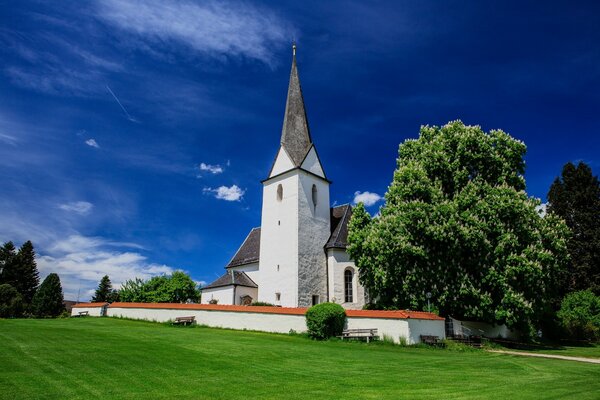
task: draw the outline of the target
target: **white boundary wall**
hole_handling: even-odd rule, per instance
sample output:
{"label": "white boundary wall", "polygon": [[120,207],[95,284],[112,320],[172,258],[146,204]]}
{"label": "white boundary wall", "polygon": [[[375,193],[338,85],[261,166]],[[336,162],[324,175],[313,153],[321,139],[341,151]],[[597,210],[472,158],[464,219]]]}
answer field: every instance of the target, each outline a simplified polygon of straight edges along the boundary
{"label": "white boundary wall", "polygon": [[307,330],[304,315],[282,314],[230,311],[179,309],[132,308],[126,308],[112,307],[108,309],[108,316],[131,318],[162,322],[173,320],[177,317],[190,316],[195,316],[197,324],[206,325],[212,327],[228,328],[242,330],[244,329],[280,333],[288,333],[292,330],[299,332],[304,332]]}
{"label": "white boundary wall", "polygon": [[91,306],[87,307],[73,307],[71,311],[71,316],[77,316],[81,315],[78,313],[87,311],[89,316],[100,317],[104,315],[104,311],[106,308],[106,306]]}
{"label": "white boundary wall", "polygon": [[[292,330],[298,332],[307,332],[306,322],[304,314],[288,314],[213,310],[188,309],[109,307],[107,311],[108,316],[129,318],[161,322],[173,320],[177,317],[194,316],[198,324],[214,327],[252,330],[279,333],[288,333]],[[387,318],[347,317],[346,329],[369,329],[376,328],[380,337],[391,337],[398,344],[403,337],[408,344],[420,343],[420,335],[430,335],[437,336],[441,339],[445,338],[445,325],[444,320],[436,320]]]}

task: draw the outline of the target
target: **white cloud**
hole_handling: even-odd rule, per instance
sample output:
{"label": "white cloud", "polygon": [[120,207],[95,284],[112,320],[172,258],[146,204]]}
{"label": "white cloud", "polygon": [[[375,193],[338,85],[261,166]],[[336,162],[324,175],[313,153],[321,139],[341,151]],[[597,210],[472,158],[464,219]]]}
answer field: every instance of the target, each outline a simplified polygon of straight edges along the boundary
{"label": "white cloud", "polygon": [[0,132],[0,142],[3,142],[10,145],[15,146],[17,142],[17,139],[13,136],[6,134]]}
{"label": "white cloud", "polygon": [[228,201],[239,201],[242,197],[244,195],[245,191],[240,188],[235,184],[230,187],[225,186],[221,186],[215,189],[211,188],[204,188],[204,192],[210,192],[215,194],[215,198]]}
{"label": "white cloud", "polygon": [[36,258],[41,277],[53,272],[60,276],[66,299],[75,300],[80,290],[80,300],[87,301],[103,275],[108,275],[113,283],[113,287],[117,288],[128,279],[138,278],[147,279],[153,276],[172,273],[174,269],[166,265],[157,264],[148,262],[146,257],[137,252],[113,250],[115,246],[142,247],[134,244],[111,242],[99,237],[89,237],[78,235],[71,235],[66,239],[56,242],[49,250],[47,255],[43,255]]}
{"label": "white cloud", "polygon": [[100,147],[96,141],[96,140],[92,138],[85,141],[85,143],[89,146],[96,148],[100,148]]}
{"label": "white cloud", "polygon": [[60,206],[57,207],[65,211],[77,213],[81,215],[85,215],[89,213],[93,207],[93,204],[85,201],[78,201],[76,202],[72,202],[58,205]]}
{"label": "white cloud", "polygon": [[222,167],[219,165],[213,165],[202,163],[199,165],[199,169],[202,171],[207,171],[213,174],[219,174],[223,172],[224,171]]}
{"label": "white cloud", "polygon": [[149,0],[105,0],[98,3],[98,16],[109,23],[147,42],[151,46],[145,50],[156,52],[157,48],[175,44],[184,44],[199,52],[215,57],[229,56],[244,57],[260,60],[268,64],[272,63],[274,50],[277,46],[288,42],[293,35],[286,23],[271,11],[245,3],[238,3],[210,0],[200,2]]}
{"label": "white cloud", "polygon": [[360,203],[361,202],[367,207],[371,206],[382,200],[382,196],[379,195],[379,194],[366,191],[361,193],[360,191],[356,191],[354,194],[354,204]]}

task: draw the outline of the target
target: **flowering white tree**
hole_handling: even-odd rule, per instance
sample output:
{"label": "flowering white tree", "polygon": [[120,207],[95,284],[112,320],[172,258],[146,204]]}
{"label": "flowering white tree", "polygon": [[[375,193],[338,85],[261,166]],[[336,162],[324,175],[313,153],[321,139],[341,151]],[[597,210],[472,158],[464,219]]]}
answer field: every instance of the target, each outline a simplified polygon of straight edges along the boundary
{"label": "flowering white tree", "polygon": [[441,314],[522,328],[535,326],[546,311],[562,280],[567,257],[566,244],[570,233],[563,220],[553,215],[543,216],[535,209],[541,203],[525,194],[524,167],[525,144],[500,130],[484,133],[479,126],[466,126],[458,120],[441,127],[422,126],[419,139],[406,141],[400,145],[396,171],[377,218],[372,219],[360,203],[354,211],[350,224],[348,251],[359,267],[361,280],[377,307],[390,307],[426,309],[428,293],[432,304]]}

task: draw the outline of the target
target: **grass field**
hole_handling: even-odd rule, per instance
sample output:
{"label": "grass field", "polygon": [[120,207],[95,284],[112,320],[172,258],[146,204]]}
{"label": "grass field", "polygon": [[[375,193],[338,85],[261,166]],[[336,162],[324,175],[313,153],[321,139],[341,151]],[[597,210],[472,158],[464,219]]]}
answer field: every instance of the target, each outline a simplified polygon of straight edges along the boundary
{"label": "grass field", "polygon": [[391,346],[374,344],[312,341],[304,337],[204,328],[177,328],[154,323],[102,318],[48,320],[0,320],[0,398],[91,399],[98,398],[131,399],[189,398],[202,399],[460,399],[534,399],[555,398],[598,399],[600,395],[600,365],[556,360],[519,357],[475,351],[459,351]]}
{"label": "grass field", "polygon": [[574,345],[550,343],[546,344],[534,346],[496,346],[495,348],[500,350],[519,351],[567,356],[591,358],[596,358],[600,359],[600,345],[596,344],[582,344]]}

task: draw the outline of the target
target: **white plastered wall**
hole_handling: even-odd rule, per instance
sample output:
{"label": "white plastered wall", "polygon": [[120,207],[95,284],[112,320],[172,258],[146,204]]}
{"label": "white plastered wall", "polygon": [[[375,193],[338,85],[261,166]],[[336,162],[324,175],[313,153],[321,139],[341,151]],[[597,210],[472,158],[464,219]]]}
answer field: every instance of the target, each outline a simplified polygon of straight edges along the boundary
{"label": "white plastered wall", "polygon": [[235,301],[236,301],[235,305],[241,305],[242,303],[242,297],[247,295],[251,297],[253,302],[254,302],[258,300],[258,288],[254,288],[242,286],[236,286],[236,297]]}
{"label": "white plastered wall", "polygon": [[[340,304],[347,309],[361,309],[365,304],[365,295],[364,288],[359,281],[358,269],[345,250],[341,249],[327,249],[328,278],[329,292],[329,301]],[[349,268],[353,273],[353,303],[345,303],[345,282],[344,273]]]}
{"label": "white plastered wall", "polygon": [[445,339],[445,320],[434,320],[412,319],[406,319],[408,324],[410,333],[408,339],[408,343],[411,344],[420,343],[420,335],[432,336],[436,336],[441,339]]}
{"label": "white plastered wall", "polygon": [[[330,210],[329,183],[325,180],[316,177],[299,169],[298,194],[298,284],[298,307],[312,306],[312,295],[318,295],[320,303],[327,300],[327,261],[324,246],[330,235]],[[316,206],[313,202],[313,184],[316,189]]]}
{"label": "white plastered wall", "polygon": [[318,157],[314,145],[310,150],[302,164],[301,167],[302,168],[324,178],[325,176],[323,169]]}
{"label": "white plastered wall", "polygon": [[217,300],[217,304],[232,305],[233,303],[233,286],[222,286],[224,287],[210,288],[206,289],[202,289],[201,300],[201,304],[210,304],[210,300]]}
{"label": "white plastered wall", "polygon": [[71,311],[71,316],[79,316],[80,311],[81,312],[85,312],[87,311],[89,316],[93,316],[98,317],[105,315],[103,313],[105,307],[73,307]]}
{"label": "white plastered wall", "polygon": [[[291,171],[264,183],[261,229],[258,300],[286,307],[296,307],[298,302],[297,290],[298,280],[298,177],[297,171]],[[280,202],[277,197],[277,188],[281,183],[283,190],[283,196]],[[276,293],[280,293],[280,301],[276,301]]]}
{"label": "white plastered wall", "polygon": [[294,165],[291,160],[284,148],[280,146],[280,148],[273,166],[271,173],[269,177],[275,176],[294,168]]}

